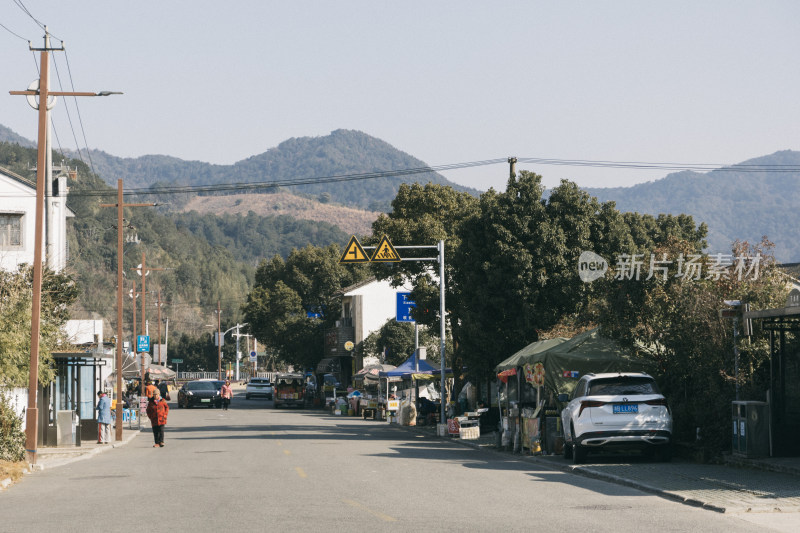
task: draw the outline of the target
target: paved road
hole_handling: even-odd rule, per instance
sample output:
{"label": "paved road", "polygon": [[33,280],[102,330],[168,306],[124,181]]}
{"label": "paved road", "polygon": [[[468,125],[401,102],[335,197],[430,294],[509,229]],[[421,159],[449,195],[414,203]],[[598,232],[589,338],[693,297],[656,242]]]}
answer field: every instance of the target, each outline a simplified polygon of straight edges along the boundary
{"label": "paved road", "polygon": [[[307,531],[583,531],[716,531],[730,533],[755,530],[754,521],[686,506],[622,485],[574,475],[536,463],[403,430],[384,423],[332,416],[318,411],[274,410],[266,400],[246,401],[238,394],[232,410],[200,409],[171,411],[164,449],[153,449],[150,432],[144,432],[125,446],[80,461],[35,473],[0,495],[0,531],[132,531],[140,528],[179,531],[270,531],[296,529]],[[768,524],[791,532],[774,519]]]}

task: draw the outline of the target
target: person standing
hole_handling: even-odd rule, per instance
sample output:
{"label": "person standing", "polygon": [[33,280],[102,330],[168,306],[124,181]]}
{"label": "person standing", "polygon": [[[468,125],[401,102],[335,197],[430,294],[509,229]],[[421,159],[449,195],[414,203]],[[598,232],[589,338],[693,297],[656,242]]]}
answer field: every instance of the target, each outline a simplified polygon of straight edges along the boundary
{"label": "person standing", "polygon": [[149,401],[146,411],[147,415],[151,422],[155,443],[153,447],[164,447],[164,428],[167,422],[169,407],[166,401],[161,398],[160,392],[156,389]]}
{"label": "person standing", "polygon": [[232,389],[230,384],[230,380],[226,380],[226,381],[221,388],[222,406],[223,410],[227,410],[229,405],[232,398]]}
{"label": "person standing", "polygon": [[110,441],[110,426],[112,422],[111,407],[111,402],[105,392],[99,391],[97,395],[99,399],[96,408],[98,413],[97,417],[98,427],[98,444],[108,444]]}

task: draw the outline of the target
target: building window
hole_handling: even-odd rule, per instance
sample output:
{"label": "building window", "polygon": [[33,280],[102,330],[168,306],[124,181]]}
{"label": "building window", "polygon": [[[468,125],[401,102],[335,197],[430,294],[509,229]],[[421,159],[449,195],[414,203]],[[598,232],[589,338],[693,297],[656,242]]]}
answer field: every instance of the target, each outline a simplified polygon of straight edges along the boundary
{"label": "building window", "polygon": [[22,214],[6,214],[0,213],[0,248],[22,247]]}

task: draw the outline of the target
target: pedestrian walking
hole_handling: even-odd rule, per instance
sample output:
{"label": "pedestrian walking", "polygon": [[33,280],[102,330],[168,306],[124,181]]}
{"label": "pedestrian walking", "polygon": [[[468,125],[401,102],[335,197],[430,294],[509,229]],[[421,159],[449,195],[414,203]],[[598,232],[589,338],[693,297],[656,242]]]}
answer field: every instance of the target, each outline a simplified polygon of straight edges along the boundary
{"label": "pedestrian walking", "polygon": [[96,408],[98,413],[97,417],[98,425],[98,444],[108,444],[110,441],[110,426],[112,422],[111,407],[111,402],[105,392],[99,391],[97,395],[99,399]]}
{"label": "pedestrian walking", "polygon": [[223,410],[227,410],[229,405],[232,398],[232,390],[230,380],[226,380],[225,384],[221,387],[222,405]]}
{"label": "pedestrian walking", "polygon": [[161,398],[160,392],[156,389],[149,401],[146,411],[147,415],[151,422],[155,443],[153,447],[164,447],[164,428],[167,422],[169,407],[166,401]]}
{"label": "pedestrian walking", "polygon": [[158,388],[162,398],[168,401],[171,399],[169,393],[169,386],[166,380],[162,380],[157,386]]}
{"label": "pedestrian walking", "polygon": [[152,398],[154,391],[156,391],[159,389],[152,383],[154,382],[147,380],[149,381],[146,381],[145,391],[145,395],[148,399]]}

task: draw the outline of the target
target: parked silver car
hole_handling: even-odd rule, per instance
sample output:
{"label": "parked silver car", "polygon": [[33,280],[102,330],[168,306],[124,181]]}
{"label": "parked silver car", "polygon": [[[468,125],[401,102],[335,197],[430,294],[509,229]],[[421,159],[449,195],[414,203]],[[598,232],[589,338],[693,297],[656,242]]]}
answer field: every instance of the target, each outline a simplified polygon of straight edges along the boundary
{"label": "parked silver car", "polygon": [[666,399],[659,391],[654,379],[646,373],[585,374],[578,382],[571,396],[559,395],[559,401],[570,401],[561,413],[564,436],[564,456],[577,464],[585,461],[588,452],[609,449],[637,449],[657,456],[660,460],[669,461],[671,456],[672,417]]}

